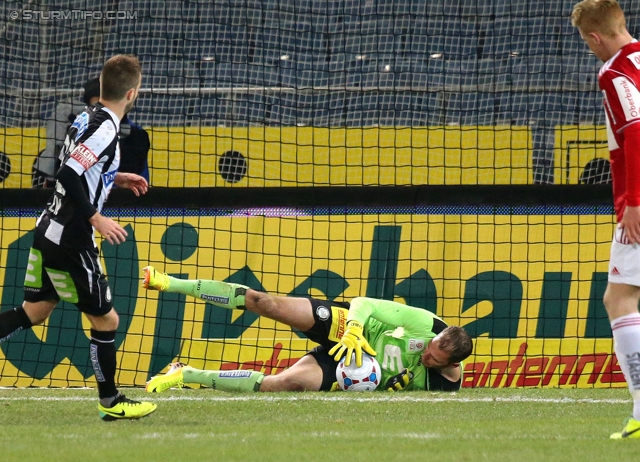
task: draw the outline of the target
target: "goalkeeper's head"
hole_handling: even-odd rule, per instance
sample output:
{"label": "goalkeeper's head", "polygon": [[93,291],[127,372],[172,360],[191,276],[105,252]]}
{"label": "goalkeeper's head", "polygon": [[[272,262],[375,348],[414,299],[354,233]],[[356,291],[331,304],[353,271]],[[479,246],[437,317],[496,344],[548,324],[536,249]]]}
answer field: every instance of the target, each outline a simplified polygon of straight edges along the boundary
{"label": "goalkeeper's head", "polygon": [[457,326],[449,326],[429,342],[423,353],[421,361],[424,366],[428,368],[442,369],[446,367],[455,366],[465,359],[470,356],[473,350],[473,343],[471,338],[467,332],[462,328]]}
{"label": "goalkeeper's head", "polygon": [[132,109],[138,94],[141,82],[141,67],[137,57],[130,55],[116,55],[111,58],[105,63],[100,76],[100,100],[115,103],[125,103],[125,113],[127,113]]}

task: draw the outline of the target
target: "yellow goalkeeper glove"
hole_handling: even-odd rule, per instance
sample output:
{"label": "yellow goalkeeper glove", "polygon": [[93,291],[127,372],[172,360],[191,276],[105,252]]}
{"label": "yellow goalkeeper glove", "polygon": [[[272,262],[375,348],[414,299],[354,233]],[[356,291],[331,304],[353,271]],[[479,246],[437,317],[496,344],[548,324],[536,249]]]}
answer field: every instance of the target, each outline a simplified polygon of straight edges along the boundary
{"label": "yellow goalkeeper glove", "polygon": [[338,362],[346,351],[345,365],[350,366],[352,354],[355,352],[357,368],[362,365],[362,354],[363,350],[371,356],[375,356],[377,354],[368,343],[363,334],[363,325],[354,320],[351,320],[346,323],[347,328],[339,343],[334,346],[329,352],[330,356],[335,354],[334,359]]}
{"label": "yellow goalkeeper glove", "polygon": [[405,368],[403,371],[396,375],[389,378],[384,386],[387,391],[400,391],[406,388],[413,379],[414,375],[412,372]]}

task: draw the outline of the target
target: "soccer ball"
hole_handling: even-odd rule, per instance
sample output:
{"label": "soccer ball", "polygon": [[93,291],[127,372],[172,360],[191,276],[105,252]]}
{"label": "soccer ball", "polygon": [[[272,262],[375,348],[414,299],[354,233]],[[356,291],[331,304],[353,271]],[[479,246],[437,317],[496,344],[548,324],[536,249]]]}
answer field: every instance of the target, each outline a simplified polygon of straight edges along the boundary
{"label": "soccer ball", "polygon": [[378,361],[373,357],[365,353],[362,354],[362,367],[356,367],[355,353],[352,354],[351,362],[349,366],[345,366],[345,356],[341,359],[336,369],[336,377],[339,387],[345,391],[371,391],[375,390],[379,383],[381,378],[381,370]]}

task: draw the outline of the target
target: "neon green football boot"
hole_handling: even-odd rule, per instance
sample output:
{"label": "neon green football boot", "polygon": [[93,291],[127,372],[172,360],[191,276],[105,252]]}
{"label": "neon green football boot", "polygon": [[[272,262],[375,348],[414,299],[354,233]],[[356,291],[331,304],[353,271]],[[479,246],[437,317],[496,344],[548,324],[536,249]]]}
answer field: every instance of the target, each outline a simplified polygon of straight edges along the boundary
{"label": "neon green football boot", "polygon": [[183,367],[185,367],[184,363],[177,362],[172,364],[169,370],[166,374],[153,377],[146,385],[146,391],[149,393],[160,393],[174,387],[182,388],[184,386]]}
{"label": "neon green football boot", "polygon": [[622,431],[614,433],[609,437],[612,439],[640,439],[640,421],[633,418],[629,418],[626,422],[624,427]]}
{"label": "neon green football boot", "polygon": [[158,405],[148,402],[140,402],[126,398],[123,394],[119,394],[113,402],[111,407],[105,407],[98,403],[99,417],[105,421],[112,421],[122,419],[136,419],[144,417],[155,411]]}
{"label": "neon green football boot", "polygon": [[144,288],[149,289],[154,289],[160,291],[165,291],[169,288],[170,282],[170,276],[164,273],[158,271],[152,266],[148,266],[143,269],[143,280],[142,284]]}

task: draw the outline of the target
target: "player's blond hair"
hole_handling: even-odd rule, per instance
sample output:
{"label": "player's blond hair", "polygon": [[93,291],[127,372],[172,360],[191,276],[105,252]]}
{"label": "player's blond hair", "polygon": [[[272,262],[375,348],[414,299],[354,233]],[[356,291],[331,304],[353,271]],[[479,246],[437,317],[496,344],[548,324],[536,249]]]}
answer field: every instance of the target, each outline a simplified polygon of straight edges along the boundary
{"label": "player's blond hair", "polygon": [[619,4],[616,0],[583,0],[575,5],[572,12],[571,19],[572,25],[578,28],[585,33],[598,32],[607,37],[614,37],[625,32],[626,28],[626,22],[624,14]]}
{"label": "player's blond hair", "polygon": [[120,101],[126,96],[127,92],[133,88],[137,88],[141,78],[141,66],[136,56],[120,54],[112,57],[105,63],[100,76],[100,94],[101,98],[107,101]]}

